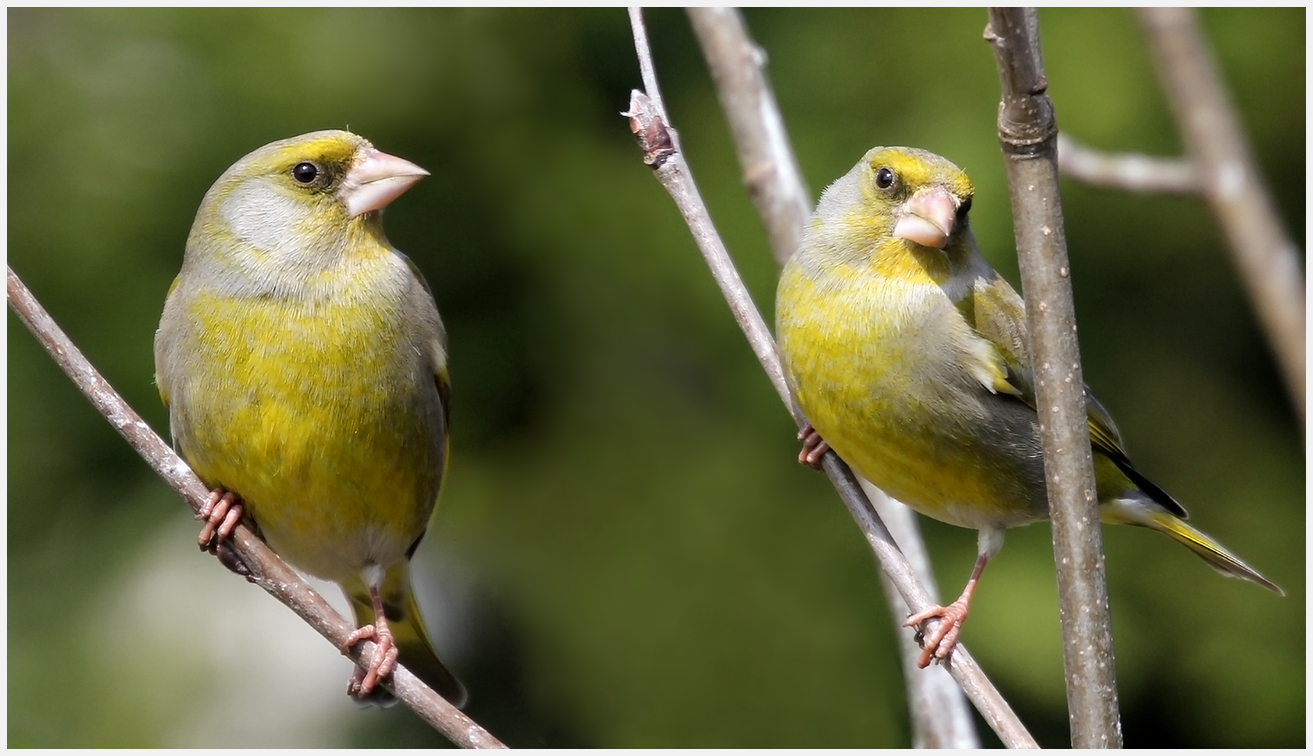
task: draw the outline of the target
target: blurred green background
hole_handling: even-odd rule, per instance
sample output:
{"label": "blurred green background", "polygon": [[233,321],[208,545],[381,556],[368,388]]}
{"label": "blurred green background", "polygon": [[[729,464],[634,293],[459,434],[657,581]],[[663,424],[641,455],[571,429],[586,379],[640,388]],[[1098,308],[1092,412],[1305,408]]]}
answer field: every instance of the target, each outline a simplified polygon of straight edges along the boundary
{"label": "blurred green background", "polygon": [[[512,746],[904,747],[910,741],[893,632],[869,549],[824,478],[795,464],[794,429],[748,349],[671,202],[644,166],[621,112],[639,79],[624,10],[8,10],[8,248],[10,264],[111,383],[163,434],[168,422],[152,382],[152,335],[200,196],[227,166],[262,143],[316,129],[347,127],[433,172],[387,211],[388,236],[425,271],[451,335],[454,455],[441,506],[417,559],[417,581],[440,648],[473,692],[468,713]],[[1117,667],[1127,746],[1302,746],[1305,742],[1305,539],[1303,439],[1213,220],[1199,201],[1098,191],[1067,183],[1063,192],[1086,377],[1118,420],[1136,464],[1185,504],[1196,522],[1286,588],[1285,600],[1215,573],[1161,536],[1125,527],[1105,530]],[[81,397],[12,314],[8,322],[8,743],[11,747],[440,745],[446,742],[404,709],[357,711],[343,694],[350,665],[281,606],[195,551],[189,512]],[[875,144],[913,144],[948,156],[977,184],[973,222],[986,257],[1016,283],[1006,187],[994,127],[999,87],[981,10],[748,11],[806,178],[814,195]],[[1045,61],[1061,128],[1097,148],[1175,155],[1181,148],[1133,16],[1125,10],[1050,10],[1040,14]],[[1068,744],[1049,527],[1014,529],[980,587],[963,639],[1044,746]],[[1305,239],[1305,10],[1205,10],[1202,16],[1285,223],[1302,249]],[[662,9],[647,14],[666,101],[717,224],[769,322],[776,270],[740,179],[727,129],[685,15]],[[975,533],[922,519],[942,587],[955,595],[975,558]]]}

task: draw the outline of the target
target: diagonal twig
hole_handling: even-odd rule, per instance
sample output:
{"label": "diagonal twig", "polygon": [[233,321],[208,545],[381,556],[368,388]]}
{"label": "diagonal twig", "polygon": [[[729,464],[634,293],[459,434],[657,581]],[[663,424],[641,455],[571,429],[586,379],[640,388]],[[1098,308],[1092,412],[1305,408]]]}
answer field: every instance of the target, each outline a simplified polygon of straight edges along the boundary
{"label": "diagonal twig", "polygon": [[768,234],[777,264],[782,266],[799,246],[814,203],[805,186],[772,90],[764,72],[765,53],[749,39],[741,14],[734,8],[689,8],[688,14],[710,69],[723,109],[727,116],[742,169],[744,182]]}
{"label": "diagonal twig", "polygon": [[[65,373],[149,465],[197,512],[208,497],[209,491],[174,451],[130,408],[66,336],[13,271],[7,267],[7,293],[10,306]],[[227,542],[250,573],[246,578],[283,603],[339,650],[355,629],[245,526],[239,526]],[[454,744],[467,748],[505,748],[503,744],[411,674],[398,664],[384,685]],[[373,643],[367,641],[353,645],[348,654],[357,665],[367,666],[373,654]]]}
{"label": "diagonal twig", "polygon": [[1306,405],[1305,283],[1298,249],[1283,229],[1226,90],[1216,70],[1210,50],[1198,26],[1195,12],[1187,8],[1143,8],[1138,12],[1155,63],[1190,156],[1198,172],[1206,198],[1227,239],[1242,280],[1276,357],[1303,430]]}

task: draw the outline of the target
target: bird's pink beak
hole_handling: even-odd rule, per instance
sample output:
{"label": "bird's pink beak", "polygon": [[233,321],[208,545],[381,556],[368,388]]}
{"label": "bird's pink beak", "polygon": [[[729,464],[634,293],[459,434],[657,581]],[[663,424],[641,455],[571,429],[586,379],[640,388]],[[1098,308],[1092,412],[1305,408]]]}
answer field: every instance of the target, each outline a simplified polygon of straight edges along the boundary
{"label": "bird's pink beak", "polygon": [[927,247],[943,249],[954,229],[959,202],[947,189],[941,186],[934,186],[919,190],[903,204],[893,230],[893,235]]}
{"label": "bird's pink beak", "polygon": [[345,175],[338,195],[346,207],[350,219],[368,212],[381,210],[429,172],[406,160],[379,151],[371,147],[364,152],[363,156]]}

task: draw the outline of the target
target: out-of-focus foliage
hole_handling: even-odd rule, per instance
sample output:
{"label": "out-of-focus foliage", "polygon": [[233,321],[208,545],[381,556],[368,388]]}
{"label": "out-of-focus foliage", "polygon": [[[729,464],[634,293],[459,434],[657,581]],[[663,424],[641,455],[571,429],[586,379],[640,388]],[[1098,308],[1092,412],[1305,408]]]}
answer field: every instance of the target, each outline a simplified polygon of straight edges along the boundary
{"label": "out-of-focus foliage", "polygon": [[[316,129],[348,127],[433,173],[387,211],[389,238],[426,272],[451,335],[454,456],[442,504],[417,559],[420,588],[441,648],[473,692],[469,713],[513,746],[900,746],[909,739],[893,633],[869,550],[823,478],[794,464],[794,430],[742,339],[671,203],[641,162],[621,112],[639,79],[623,10],[9,10],[8,15],[8,261],[115,387],[163,434],[167,420],[152,384],[151,339],[195,209],[206,187],[234,160],[268,141]],[[1126,741],[1129,746],[1296,746],[1305,742],[1305,473],[1302,437],[1213,221],[1200,202],[1067,187],[1063,196],[1087,379],[1118,419],[1136,464],[1190,508],[1194,520],[1287,589],[1285,600],[1217,574],[1163,537],[1126,527],[1105,535]],[[430,745],[445,742],[404,709],[356,711],[343,695],[348,663],[268,598],[193,550],[186,509],[92,410],[11,315],[8,330],[8,729],[10,746]],[[1016,282],[1007,196],[994,126],[999,88],[980,10],[750,11],[800,162],[814,194],[875,143],[917,145],[952,158],[976,181],[975,228],[986,256]],[[1049,10],[1040,15],[1046,65],[1061,128],[1097,148],[1173,154],[1180,145],[1132,14],[1121,10]],[[1016,529],[981,585],[963,639],[1045,745],[1067,743],[1056,597],[1047,525]],[[1206,10],[1202,16],[1287,225],[1302,247],[1305,199],[1305,10]],[[776,270],[742,185],[723,119],[685,16],[669,9],[648,14],[666,100],[719,227],[769,321]],[[943,586],[957,588],[974,558],[974,533],[923,520]]]}

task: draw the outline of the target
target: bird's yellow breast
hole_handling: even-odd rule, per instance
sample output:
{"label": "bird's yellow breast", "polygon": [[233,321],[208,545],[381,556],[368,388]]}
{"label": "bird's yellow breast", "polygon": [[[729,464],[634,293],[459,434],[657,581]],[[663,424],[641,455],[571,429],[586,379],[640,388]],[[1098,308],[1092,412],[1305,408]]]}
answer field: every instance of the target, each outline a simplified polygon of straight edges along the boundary
{"label": "bird's yellow breast", "polygon": [[202,290],[185,303],[185,317],[192,320],[185,366],[169,379],[174,431],[182,452],[208,486],[222,486],[239,494],[272,547],[295,565],[324,578],[342,581],[356,575],[368,563],[387,565],[400,560],[425,527],[435,504],[445,461],[445,421],[431,365],[404,325],[399,306],[371,295],[367,279],[346,295],[318,299],[230,296]]}
{"label": "bird's yellow breast", "polygon": [[975,335],[940,288],[930,280],[896,282],[867,270],[836,268],[820,278],[792,260],[782,274],[777,300],[777,338],[789,383],[802,413],[829,445],[859,474],[883,490],[928,516],[965,527],[1007,526],[1042,518],[1046,512],[1041,478],[1035,480],[1034,465],[1016,461],[1017,449],[1003,448],[990,432],[1021,424],[1033,435],[1023,407],[1009,417],[1008,400],[990,395],[972,374],[964,358]]}

